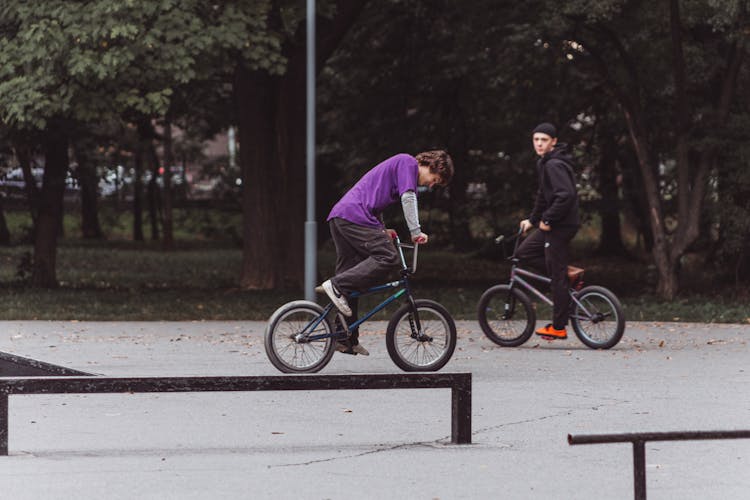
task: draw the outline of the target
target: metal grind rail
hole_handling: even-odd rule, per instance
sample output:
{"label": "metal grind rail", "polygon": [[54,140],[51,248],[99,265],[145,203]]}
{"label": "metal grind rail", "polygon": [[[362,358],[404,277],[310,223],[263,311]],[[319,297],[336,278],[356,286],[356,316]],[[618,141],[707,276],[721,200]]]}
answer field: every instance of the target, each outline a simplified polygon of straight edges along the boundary
{"label": "metal grind rail", "polygon": [[471,414],[472,382],[471,373],[428,374],[373,374],[351,375],[244,376],[210,377],[184,377],[110,378],[106,377],[24,378],[0,379],[0,455],[8,455],[8,421],[9,395],[66,394],[190,392],[220,392],[283,391],[386,389],[432,389],[451,388],[452,425],[451,440],[453,444],[471,444]]}
{"label": "metal grind rail", "polygon": [[690,431],[610,434],[592,435],[568,435],[568,443],[572,445],[622,443],[630,442],[633,446],[634,496],[635,500],[646,500],[646,476],[645,443],[652,441],[676,441],[699,440],[717,440],[750,438],[750,430],[736,430],[734,431]]}

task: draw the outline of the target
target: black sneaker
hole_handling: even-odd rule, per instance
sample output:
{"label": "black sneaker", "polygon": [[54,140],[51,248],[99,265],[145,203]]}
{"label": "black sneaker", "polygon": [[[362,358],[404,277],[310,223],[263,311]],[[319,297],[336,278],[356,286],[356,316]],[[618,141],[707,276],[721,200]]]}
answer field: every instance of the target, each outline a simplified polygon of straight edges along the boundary
{"label": "black sneaker", "polygon": [[337,342],[336,346],[336,350],[345,354],[369,356],[369,352],[359,343],[352,345],[350,340],[343,340]]}

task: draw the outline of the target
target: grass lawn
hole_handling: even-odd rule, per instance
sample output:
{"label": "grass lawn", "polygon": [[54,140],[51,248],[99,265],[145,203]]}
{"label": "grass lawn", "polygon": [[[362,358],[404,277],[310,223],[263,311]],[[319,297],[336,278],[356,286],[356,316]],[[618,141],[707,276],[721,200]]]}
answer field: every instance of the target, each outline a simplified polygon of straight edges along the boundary
{"label": "grass lawn", "polygon": [[[109,239],[105,241],[85,241],[75,237],[80,231],[77,215],[65,215],[65,237],[59,244],[57,272],[60,287],[51,291],[26,287],[27,265],[33,249],[28,245],[17,243],[9,247],[0,247],[0,294],[4,308],[0,308],[0,320],[265,320],[280,304],[303,297],[302,291],[247,291],[239,288],[239,274],[242,256],[236,240],[239,233],[239,214],[214,210],[175,210],[177,251],[163,252],[157,242],[134,242],[129,239],[130,216],[105,207],[100,214]],[[683,266],[682,294],[674,301],[666,302],[655,297],[656,274],[654,267],[637,260],[592,257],[585,253],[592,248],[595,231],[584,227],[573,242],[573,264],[586,268],[585,283],[606,286],[619,296],[628,320],[719,322],[750,323],[750,293],[744,288],[726,285],[696,260],[694,266]],[[497,247],[490,245],[472,254],[461,254],[430,245],[421,250],[417,275],[412,279],[415,296],[439,301],[458,319],[475,319],[477,301],[484,290],[508,279],[509,265]],[[319,274],[321,279],[332,274],[336,258],[329,241],[319,251]],[[19,238],[31,224],[24,212],[8,212],[6,216],[12,234]],[[362,298],[361,311],[379,302],[380,295]],[[385,319],[401,304],[395,303],[375,318]],[[542,321],[550,316],[546,306],[539,306],[538,316]],[[148,236],[150,232],[147,224],[143,232]]]}
{"label": "grass lawn", "polygon": [[[74,240],[62,242],[58,252],[58,278],[61,286],[53,291],[28,288],[17,275],[19,264],[32,249],[22,245],[0,248],[0,291],[4,307],[0,308],[1,320],[264,320],[279,306],[287,301],[302,298],[302,291],[268,292],[241,290],[238,285],[238,274],[242,258],[240,249],[206,242],[181,242],[175,252],[163,252],[157,245],[118,241],[87,243]],[[673,302],[659,301],[652,293],[653,272],[640,262],[588,258],[586,262],[586,283],[606,285],[620,297],[629,320],[723,322],[750,323],[749,297],[735,290],[701,293],[687,291]],[[486,288],[507,279],[509,267],[506,261],[425,248],[421,253],[418,271],[413,281],[415,296],[440,301],[458,319],[475,319],[478,299]],[[335,254],[325,246],[319,253],[320,276],[327,276],[332,272]],[[375,304],[379,296],[363,298],[362,310]],[[549,316],[546,306],[540,306],[538,316],[542,320]],[[395,310],[395,304],[377,317],[383,319]]]}

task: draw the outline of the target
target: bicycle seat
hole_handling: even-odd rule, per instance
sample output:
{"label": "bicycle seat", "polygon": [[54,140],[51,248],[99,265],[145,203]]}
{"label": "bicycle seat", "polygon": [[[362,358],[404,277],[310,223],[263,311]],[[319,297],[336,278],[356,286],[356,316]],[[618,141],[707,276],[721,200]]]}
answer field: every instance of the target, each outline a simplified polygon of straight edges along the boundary
{"label": "bicycle seat", "polygon": [[568,277],[571,287],[572,287],[578,282],[582,279],[584,273],[584,269],[573,266],[567,266],[567,273]]}

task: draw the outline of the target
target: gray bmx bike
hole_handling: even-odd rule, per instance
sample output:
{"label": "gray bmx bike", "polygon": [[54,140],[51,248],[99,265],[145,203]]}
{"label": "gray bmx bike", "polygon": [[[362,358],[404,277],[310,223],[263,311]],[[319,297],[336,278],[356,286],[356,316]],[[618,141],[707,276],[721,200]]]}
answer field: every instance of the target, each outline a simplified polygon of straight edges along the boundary
{"label": "gray bmx bike", "polygon": [[[536,309],[529,294],[551,306],[553,301],[527,280],[533,280],[547,285],[552,281],[547,277],[521,268],[515,255],[519,244],[521,231],[508,239],[501,235],[494,241],[499,244],[515,238],[514,252],[510,258],[512,262],[509,282],[492,286],[483,293],[478,303],[478,321],[485,335],[496,344],[506,347],[514,347],[522,345],[532,336],[536,325]],[[621,303],[613,292],[602,286],[584,286],[582,279],[584,270],[576,267],[568,267],[568,277],[570,285],[569,292],[571,299],[570,322],[575,333],[582,343],[593,349],[608,349],[616,345],[621,339],[624,333],[626,323]]]}

